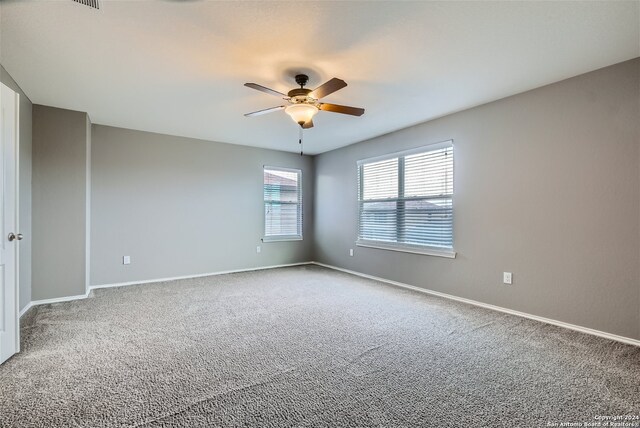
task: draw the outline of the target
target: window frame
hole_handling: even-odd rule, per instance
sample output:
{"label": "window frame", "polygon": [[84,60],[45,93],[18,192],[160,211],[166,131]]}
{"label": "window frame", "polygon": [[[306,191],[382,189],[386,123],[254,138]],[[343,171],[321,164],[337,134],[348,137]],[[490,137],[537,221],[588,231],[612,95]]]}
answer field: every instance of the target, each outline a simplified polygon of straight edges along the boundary
{"label": "window frame", "polygon": [[[362,222],[361,209],[364,181],[361,176],[363,170],[362,166],[366,164],[383,161],[396,158],[404,158],[416,154],[424,153],[445,148],[451,147],[455,152],[453,139],[435,143],[429,144],[406,150],[373,157],[364,159],[358,160],[356,164],[357,192],[357,233],[356,246],[424,255],[428,255],[449,258],[455,258],[457,253],[454,249],[455,242],[454,237],[454,227],[452,230],[452,247],[448,248],[417,244],[413,244],[365,239],[360,238],[361,222]],[[398,185],[399,191],[404,188],[404,163],[399,162],[398,169]],[[452,208],[452,213],[455,213],[454,204],[455,184],[451,194]],[[453,159],[453,180],[455,180],[455,153]],[[405,202],[406,198],[398,196],[397,201]],[[452,217],[452,226],[453,228],[454,217]],[[401,227],[397,224],[396,228]]]}
{"label": "window frame", "polygon": [[[260,241],[265,242],[302,241],[303,237],[304,222],[303,207],[302,169],[267,165],[263,165],[262,183],[263,193],[263,201],[262,206],[263,210],[262,214],[263,222],[263,235]],[[298,202],[290,204],[299,206],[299,214],[300,218],[295,221],[297,225],[299,222],[300,227],[299,234],[291,235],[267,235],[267,222],[265,209],[267,202],[264,198],[264,175],[267,170],[274,171],[290,172],[298,174]]]}

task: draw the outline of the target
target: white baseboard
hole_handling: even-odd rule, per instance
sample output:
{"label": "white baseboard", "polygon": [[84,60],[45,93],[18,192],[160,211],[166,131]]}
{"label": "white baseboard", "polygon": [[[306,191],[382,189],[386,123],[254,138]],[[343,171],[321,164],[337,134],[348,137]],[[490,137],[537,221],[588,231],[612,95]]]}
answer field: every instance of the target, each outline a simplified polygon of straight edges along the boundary
{"label": "white baseboard", "polygon": [[89,286],[89,290],[126,286],[169,281],[187,279],[221,275],[235,273],[255,271],[303,265],[311,264],[313,262],[301,262],[297,263],[265,266],[250,268],[231,270],[189,275],[143,280],[118,283],[105,284]]}
{"label": "white baseboard", "polygon": [[419,287],[396,281],[370,275],[318,262],[310,262],[312,264],[343,272],[361,277],[378,281],[400,287],[448,299],[513,315],[538,321],[549,324],[600,337],[636,346],[640,346],[640,340],[625,337],[593,329],[572,324],[543,317],[522,312],[480,302]]}
{"label": "white baseboard", "polygon": [[29,302],[26,307],[21,310],[19,316],[22,317],[31,307],[41,305],[48,304],[65,302],[83,299],[87,298],[89,294],[89,290],[85,294],[55,298],[45,299],[33,301]]}
{"label": "white baseboard", "polygon": [[263,270],[286,267],[298,266],[311,264],[313,262],[302,262],[298,263],[284,264],[241,269],[214,272],[163,278],[144,280],[107,284],[89,286],[87,292],[81,295],[70,296],[32,301],[27,304],[20,312],[19,316],[21,317],[33,306],[84,299],[88,297],[92,290],[105,288],[118,287],[151,283],[163,282],[175,280],[187,279],[236,273]]}
{"label": "white baseboard", "polygon": [[30,301],[25,307],[20,310],[19,314],[19,318],[20,318],[33,306],[33,302]]}

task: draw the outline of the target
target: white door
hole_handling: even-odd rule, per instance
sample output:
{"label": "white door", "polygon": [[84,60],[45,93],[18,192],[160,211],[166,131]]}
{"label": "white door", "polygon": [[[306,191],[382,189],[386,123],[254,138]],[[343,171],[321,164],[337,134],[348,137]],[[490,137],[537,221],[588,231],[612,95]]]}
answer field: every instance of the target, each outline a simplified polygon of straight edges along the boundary
{"label": "white door", "polygon": [[17,241],[23,237],[17,233],[17,170],[18,108],[19,98],[18,94],[3,84],[0,84],[0,217],[0,364],[19,351],[18,293],[17,284]]}

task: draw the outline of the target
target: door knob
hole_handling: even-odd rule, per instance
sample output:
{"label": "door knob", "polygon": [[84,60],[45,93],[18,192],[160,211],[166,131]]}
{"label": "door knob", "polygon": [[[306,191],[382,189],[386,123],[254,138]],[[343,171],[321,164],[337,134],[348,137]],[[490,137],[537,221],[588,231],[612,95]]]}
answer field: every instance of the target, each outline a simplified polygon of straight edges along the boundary
{"label": "door knob", "polygon": [[17,234],[11,233],[8,236],[8,240],[11,242],[15,240],[17,240],[19,241],[23,239],[23,235],[20,233]]}

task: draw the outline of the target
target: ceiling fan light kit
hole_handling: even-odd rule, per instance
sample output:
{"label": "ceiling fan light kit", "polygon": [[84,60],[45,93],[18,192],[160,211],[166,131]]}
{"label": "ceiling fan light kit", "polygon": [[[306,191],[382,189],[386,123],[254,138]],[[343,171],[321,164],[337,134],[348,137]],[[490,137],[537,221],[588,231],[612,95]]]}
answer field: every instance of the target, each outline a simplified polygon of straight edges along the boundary
{"label": "ceiling fan light kit", "polygon": [[314,115],[318,113],[319,109],[315,105],[307,103],[299,103],[290,105],[285,108],[285,112],[298,124],[302,127],[307,123],[311,121]]}

